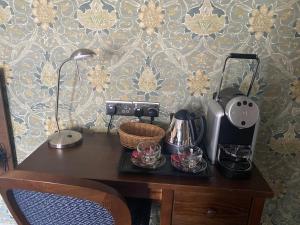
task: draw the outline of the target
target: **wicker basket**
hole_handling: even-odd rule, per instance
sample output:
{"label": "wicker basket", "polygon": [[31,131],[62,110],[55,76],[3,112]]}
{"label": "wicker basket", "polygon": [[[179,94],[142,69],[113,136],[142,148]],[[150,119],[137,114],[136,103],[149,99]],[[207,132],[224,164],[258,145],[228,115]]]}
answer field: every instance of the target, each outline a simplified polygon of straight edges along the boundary
{"label": "wicker basket", "polygon": [[159,143],[164,136],[165,135],[165,131],[161,128],[157,126],[151,124],[136,122],[128,122],[121,124],[118,131],[119,133],[121,145],[127,148],[134,149],[135,149],[140,142],[145,141],[151,141],[157,143]]}

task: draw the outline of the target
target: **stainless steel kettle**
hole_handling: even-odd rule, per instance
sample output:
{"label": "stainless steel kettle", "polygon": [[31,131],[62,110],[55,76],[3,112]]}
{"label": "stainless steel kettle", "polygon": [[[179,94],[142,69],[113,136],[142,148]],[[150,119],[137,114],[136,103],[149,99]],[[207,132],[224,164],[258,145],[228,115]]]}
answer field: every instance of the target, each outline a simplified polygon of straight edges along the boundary
{"label": "stainless steel kettle", "polygon": [[176,153],[181,149],[191,146],[194,146],[199,144],[203,138],[205,131],[205,120],[203,116],[199,117],[200,121],[199,129],[197,129],[195,121],[195,115],[186,110],[182,109],[175,113],[176,114],[171,114],[171,121],[165,137],[165,148],[167,152],[171,154]]}

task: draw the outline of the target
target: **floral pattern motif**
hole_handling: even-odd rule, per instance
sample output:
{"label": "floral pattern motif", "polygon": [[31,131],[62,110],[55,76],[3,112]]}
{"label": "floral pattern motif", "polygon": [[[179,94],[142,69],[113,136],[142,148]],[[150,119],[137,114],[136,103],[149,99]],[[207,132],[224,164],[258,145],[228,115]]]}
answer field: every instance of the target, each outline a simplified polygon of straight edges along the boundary
{"label": "floral pattern motif", "polygon": [[160,78],[160,73],[156,71],[157,70],[153,67],[151,68],[150,64],[150,60],[148,57],[146,60],[146,65],[141,68],[139,73],[136,73],[136,76],[133,80],[134,87],[137,89],[137,94],[145,96],[145,100],[150,100],[150,96],[158,96],[157,92],[161,87],[161,85],[164,80]]}
{"label": "floral pattern motif", "polygon": [[[58,130],[56,122],[54,118],[47,118],[45,121],[44,128],[47,135],[50,135],[54,133]],[[60,126],[60,123],[59,124]],[[61,129],[61,126],[60,127]]]}
{"label": "floral pattern motif", "polygon": [[213,14],[214,7],[213,9],[211,2],[208,0],[204,0],[203,4],[200,9],[198,14],[191,16],[188,13],[185,18],[185,26],[194,33],[200,35],[209,35],[213,33],[215,33],[219,31],[224,27],[225,23],[225,17],[224,15],[218,16],[217,14]]}
{"label": "floral pattern motif", "polygon": [[0,6],[0,25],[3,24],[4,24],[8,23],[12,16],[11,14],[10,7],[8,6],[6,7]]}
{"label": "floral pattern motif", "polygon": [[110,74],[107,73],[104,69],[104,67],[99,66],[101,65],[96,65],[96,67],[92,68],[92,70],[88,73],[87,77],[90,83],[94,90],[95,90],[98,92],[102,92],[106,90],[109,86],[110,82]]}
{"label": "floral pattern motif", "polygon": [[[256,164],[276,193],[274,198],[266,202],[262,224],[271,225],[300,225],[300,219],[298,215],[300,194],[299,188],[300,160],[299,140],[300,128],[299,60],[300,38],[300,2],[293,0],[288,1],[280,0],[265,1],[259,0],[199,0],[79,0],[75,1],[59,0],[0,0],[0,67],[4,68],[18,158],[20,162],[57,130],[54,117],[57,68],[77,48],[89,48],[97,51],[97,57],[91,60],[79,62],[80,80],[74,77],[75,63],[65,64],[61,83],[64,90],[60,98],[59,123],[62,128],[79,126],[98,131],[105,131],[110,117],[105,115],[105,100],[113,99],[158,101],[161,105],[159,121],[165,125],[169,120],[169,113],[188,107],[206,110],[206,103],[218,86],[222,66],[226,55],[231,52],[257,53],[261,60],[259,75],[254,84],[251,95],[260,107],[261,121],[255,155]],[[252,75],[253,64],[247,61],[242,63],[234,60],[229,65],[224,83],[224,87],[232,85],[246,92]],[[14,224],[0,200],[0,224]],[[121,122],[130,118],[114,117],[114,132]]]}
{"label": "floral pattern motif", "polygon": [[32,14],[34,18],[34,22],[40,25],[41,25],[42,29],[47,30],[51,24],[52,25],[53,25],[56,17],[56,13],[57,13],[51,0],[33,0],[32,4],[33,8],[32,10]]}
{"label": "floral pattern motif", "polygon": [[12,69],[8,64],[4,63],[1,65],[0,66],[3,70],[4,72],[6,85],[10,85],[11,84],[13,80],[13,76]]}
{"label": "floral pattern motif", "polygon": [[187,86],[189,91],[192,96],[196,96],[197,97],[202,96],[208,92],[209,88],[209,82],[210,80],[207,75],[204,74],[203,71],[199,70],[197,71],[192,75],[191,74],[187,80]]}
{"label": "floral pattern motif", "polygon": [[[239,85],[239,89],[242,93],[247,94],[249,88],[253,75],[253,73],[246,73]],[[263,79],[257,79],[257,77],[254,81],[251,91],[251,96],[253,96],[257,97],[257,95],[262,93],[263,91],[264,86],[265,86],[262,80]]]}
{"label": "floral pattern motif", "polygon": [[249,30],[250,32],[255,33],[255,38],[258,40],[262,37],[264,33],[270,33],[272,28],[274,24],[274,11],[270,9],[265,5],[263,5],[258,8],[259,9],[254,9],[251,14],[251,16],[249,20],[250,27]]}
{"label": "floral pattern motif", "polygon": [[91,4],[91,9],[89,9],[84,12],[80,10],[78,10],[78,19],[81,25],[88,29],[96,31],[98,30],[102,30],[111,28],[116,22],[117,18],[116,13],[113,9],[110,13],[108,10],[104,10],[102,2],[99,0],[94,0]]}
{"label": "floral pattern motif", "polygon": [[300,104],[300,79],[295,80],[293,83],[292,83],[290,88],[291,92],[292,93],[290,93],[293,99],[294,101],[295,99],[295,102]]}
{"label": "floral pattern motif", "polygon": [[42,71],[41,72],[41,80],[42,84],[48,87],[54,87],[57,83],[57,74],[55,70],[50,62],[46,62],[43,67]]}
{"label": "floral pattern motif", "polygon": [[300,141],[297,137],[296,139],[295,126],[291,124],[290,123],[289,128],[286,133],[284,133],[283,137],[281,137],[277,139],[274,137],[271,138],[270,145],[273,150],[279,153],[284,155],[287,154],[291,154],[300,153]]}
{"label": "floral pattern motif", "polygon": [[151,0],[148,2],[140,8],[140,11],[138,16],[139,18],[139,26],[144,29],[145,29],[148,34],[150,35],[154,33],[154,31],[158,29],[158,27],[160,27],[163,21],[164,15],[161,7],[160,6],[156,6],[155,2],[152,0]]}
{"label": "floral pattern motif", "polygon": [[22,137],[22,135],[24,135],[27,131],[26,124],[25,126],[24,122],[18,122],[18,121],[14,119],[13,121],[12,119],[12,126],[14,131],[14,135],[18,137]]}
{"label": "floral pattern motif", "polygon": [[276,197],[280,198],[284,196],[287,192],[287,187],[285,183],[281,180],[274,180],[270,182],[270,185],[272,189],[273,190]]}
{"label": "floral pattern motif", "polygon": [[144,92],[145,93],[149,93],[155,91],[157,88],[157,82],[154,75],[152,71],[149,67],[146,67],[142,73],[138,81],[139,90]]}

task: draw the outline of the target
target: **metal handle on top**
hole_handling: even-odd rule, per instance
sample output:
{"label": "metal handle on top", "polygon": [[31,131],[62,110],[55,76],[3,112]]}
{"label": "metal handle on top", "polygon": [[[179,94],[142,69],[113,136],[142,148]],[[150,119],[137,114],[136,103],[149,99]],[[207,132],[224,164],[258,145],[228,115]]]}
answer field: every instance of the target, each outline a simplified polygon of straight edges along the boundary
{"label": "metal handle on top", "polygon": [[232,58],[241,59],[252,59],[257,61],[257,65],[251,81],[247,94],[247,98],[248,97],[252,89],[253,84],[257,75],[258,69],[260,63],[260,59],[258,58],[257,54],[252,54],[234,53],[230,53],[229,56],[226,57],[222,72],[221,78],[219,86],[215,100],[219,101],[219,96],[223,80],[224,74],[226,67],[227,61]]}
{"label": "metal handle on top", "polygon": [[246,59],[258,59],[258,58],[257,54],[252,54],[236,53],[229,53],[231,54],[227,57],[231,58]]}

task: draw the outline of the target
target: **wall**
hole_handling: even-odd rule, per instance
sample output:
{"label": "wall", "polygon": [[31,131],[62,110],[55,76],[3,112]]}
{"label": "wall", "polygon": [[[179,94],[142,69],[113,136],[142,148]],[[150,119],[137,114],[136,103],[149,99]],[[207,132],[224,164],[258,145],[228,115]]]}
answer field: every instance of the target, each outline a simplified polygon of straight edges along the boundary
{"label": "wall", "polygon": [[[300,2],[295,0],[164,0],[157,1],[131,0],[79,0],[75,1],[59,0],[0,0],[0,63],[5,71],[19,163],[25,158],[55,130],[54,115],[57,70],[62,61],[68,57],[77,48],[91,48],[99,55],[94,59],[79,63],[80,71],[80,79],[74,78],[74,63],[69,63],[63,68],[62,97],[60,103],[60,123],[62,127],[82,126],[96,130],[103,130],[109,121],[104,112],[104,101],[108,99],[119,99],[160,101],[162,108],[160,121],[167,121],[169,113],[183,107],[205,110],[205,104],[216,89],[225,56],[230,52],[256,52],[261,59],[260,73],[253,90],[253,97],[260,105],[262,118],[256,154],[256,163],[275,192],[277,196],[267,202],[263,219],[266,225],[287,225],[300,224],[299,208],[300,204],[300,83],[299,78],[300,64]],[[253,64],[234,61],[231,65],[226,76],[226,85],[240,86],[243,91],[247,90]],[[2,206],[0,213],[0,223],[9,223]],[[121,122],[119,117],[115,122],[115,128]]]}

